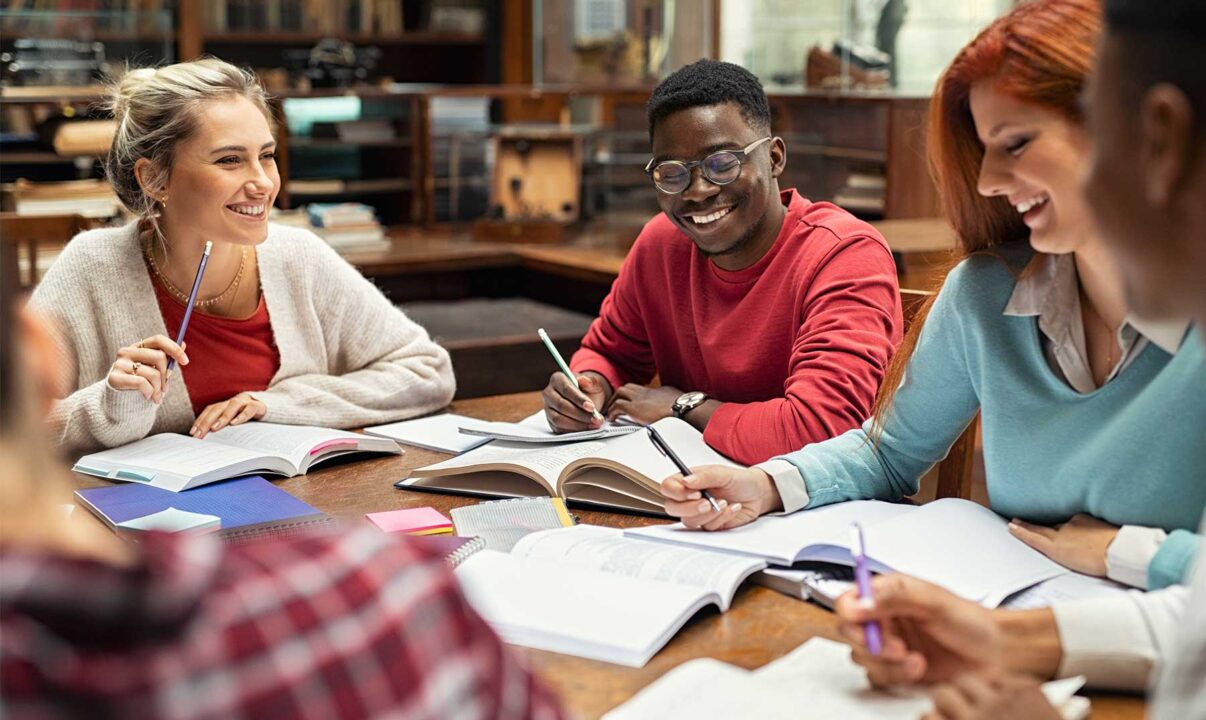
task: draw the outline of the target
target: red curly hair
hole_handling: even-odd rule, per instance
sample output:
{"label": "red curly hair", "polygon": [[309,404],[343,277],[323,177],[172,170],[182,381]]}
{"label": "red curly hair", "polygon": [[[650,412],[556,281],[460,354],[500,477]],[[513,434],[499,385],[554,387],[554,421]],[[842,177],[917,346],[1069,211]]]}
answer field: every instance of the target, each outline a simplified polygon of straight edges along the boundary
{"label": "red curly hair", "polygon": [[[1078,100],[1094,60],[1095,46],[1102,27],[1100,0],[1033,0],[1020,5],[988,26],[960,51],[938,81],[930,107],[928,130],[928,162],[946,214],[955,231],[957,242],[950,267],[976,252],[989,251],[1003,244],[1027,240],[1030,231],[1005,197],[983,197],[976,187],[985,150],[977,135],[969,99],[972,86],[987,80],[998,93],[1054,111],[1079,124],[1083,119]],[[930,304],[921,309],[886,372],[873,408],[876,441],[910,359]]]}

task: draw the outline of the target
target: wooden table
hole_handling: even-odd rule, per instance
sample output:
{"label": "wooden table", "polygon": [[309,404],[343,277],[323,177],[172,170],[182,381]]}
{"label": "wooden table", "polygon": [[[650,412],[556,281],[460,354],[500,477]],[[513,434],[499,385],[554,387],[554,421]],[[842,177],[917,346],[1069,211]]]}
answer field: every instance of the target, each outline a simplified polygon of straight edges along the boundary
{"label": "wooden table", "polygon": [[[695,658],[711,657],[752,670],[788,653],[813,636],[837,639],[835,615],[812,604],[796,600],[761,586],[746,586],[739,590],[729,611],[722,614],[713,608],[699,612],[644,668],[637,669],[525,648],[514,648],[557,692],[569,709],[583,717],[597,717],[618,705],[679,664]],[[474,498],[396,490],[392,485],[411,470],[449,457],[445,454],[407,446],[405,455],[344,463],[278,482],[279,486],[325,512],[359,524],[365,512],[432,506],[447,515],[452,508],[477,502]],[[491,420],[517,421],[541,408],[539,393],[522,393],[454,402],[450,411]],[[1142,718],[1144,710],[1144,700],[1132,696],[1093,694],[1093,719]],[[653,518],[574,509],[581,522],[618,527],[632,527],[663,522]],[[103,485],[104,481],[77,474],[81,486]]]}

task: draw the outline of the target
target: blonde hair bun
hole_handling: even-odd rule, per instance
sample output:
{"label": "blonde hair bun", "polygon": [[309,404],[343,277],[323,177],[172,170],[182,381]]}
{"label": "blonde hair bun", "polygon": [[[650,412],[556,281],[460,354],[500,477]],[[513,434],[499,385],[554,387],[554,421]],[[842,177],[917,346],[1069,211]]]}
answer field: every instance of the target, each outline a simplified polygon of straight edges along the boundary
{"label": "blonde hair bun", "polygon": [[[117,195],[130,211],[154,224],[158,216],[154,194],[169,176],[177,146],[195,134],[199,117],[198,106],[207,102],[238,96],[247,98],[263,113],[271,126],[275,125],[268,103],[268,97],[254,74],[216,58],[206,58],[154,68],[129,68],[110,84],[108,107],[119,124],[110,151],[105,162],[106,173]],[[146,158],[153,170],[140,181],[135,172],[137,161]]]}

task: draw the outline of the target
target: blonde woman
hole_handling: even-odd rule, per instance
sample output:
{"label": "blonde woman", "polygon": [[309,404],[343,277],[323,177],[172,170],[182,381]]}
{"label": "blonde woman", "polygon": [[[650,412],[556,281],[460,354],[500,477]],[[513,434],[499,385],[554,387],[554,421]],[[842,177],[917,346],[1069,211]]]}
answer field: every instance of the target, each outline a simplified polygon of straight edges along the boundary
{"label": "blonde woman", "polygon": [[50,407],[58,356],[43,327],[28,315],[15,322],[12,287],[0,284],[0,472],[0,714],[5,717],[240,718],[559,718],[558,702],[521,664],[466,602],[444,561],[401,538],[366,529],[344,535],[282,537],[226,546],[214,535],[150,533],[137,544],[124,542],[90,517],[68,518],[61,505],[70,501],[70,479],[50,451],[41,417]]}
{"label": "blonde woman", "polygon": [[[129,72],[115,85],[110,103],[119,127],[105,167],[117,194],[138,219],[125,227],[87,231],[71,241],[34,293],[31,304],[63,327],[60,369],[65,392],[50,414],[55,439],[68,453],[119,445],[159,432],[188,432],[196,436],[252,420],[343,427],[385,422],[428,412],[448,404],[455,390],[449,355],[312,232],[268,224],[267,215],[280,189],[272,118],[264,92],[253,76],[217,59],[203,60]],[[214,244],[183,348],[174,342],[205,242]],[[173,358],[181,372],[167,371]]]}

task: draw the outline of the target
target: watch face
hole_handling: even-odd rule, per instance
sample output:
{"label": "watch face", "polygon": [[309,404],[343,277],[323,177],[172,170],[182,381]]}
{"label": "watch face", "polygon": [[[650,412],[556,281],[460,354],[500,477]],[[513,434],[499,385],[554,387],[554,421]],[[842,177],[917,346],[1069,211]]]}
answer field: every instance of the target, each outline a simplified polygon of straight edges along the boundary
{"label": "watch face", "polygon": [[675,402],[673,408],[676,414],[680,415],[703,403],[707,396],[705,393],[698,391],[692,391],[680,395]]}

